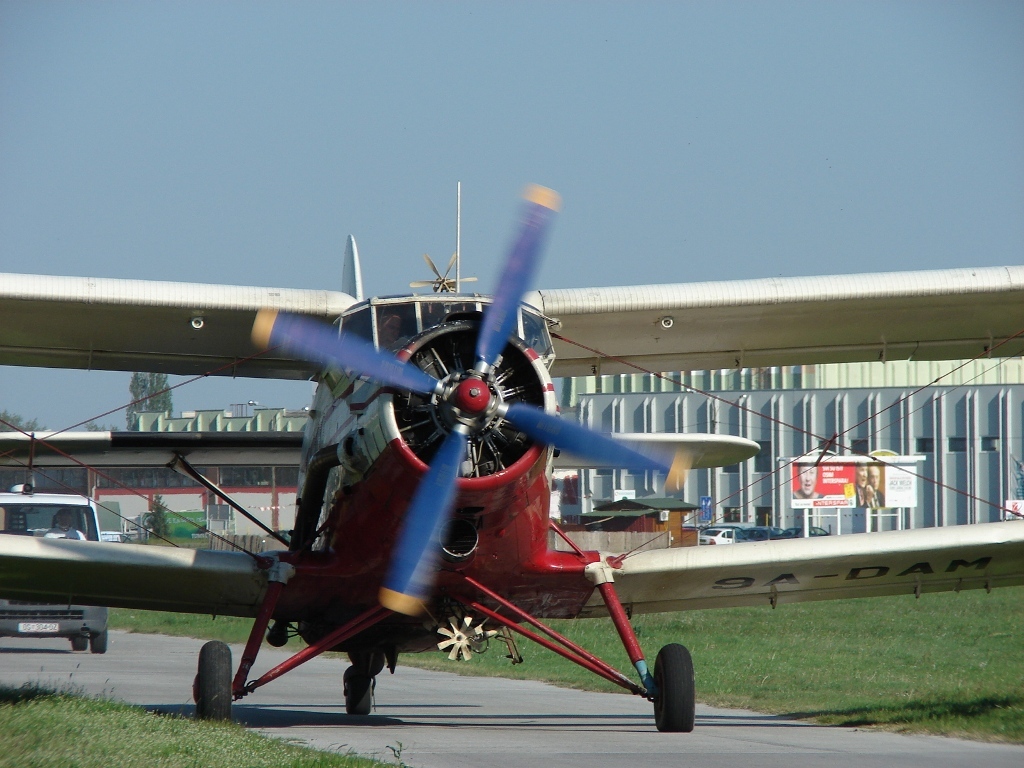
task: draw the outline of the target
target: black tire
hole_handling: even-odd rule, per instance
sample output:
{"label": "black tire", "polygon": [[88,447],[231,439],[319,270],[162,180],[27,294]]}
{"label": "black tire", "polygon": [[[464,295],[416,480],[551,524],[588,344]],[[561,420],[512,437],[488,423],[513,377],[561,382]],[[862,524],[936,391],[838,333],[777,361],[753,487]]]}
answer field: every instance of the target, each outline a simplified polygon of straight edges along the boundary
{"label": "black tire", "polygon": [[374,678],[361,672],[357,671],[355,667],[348,667],[343,676],[346,713],[352,715],[367,715],[371,713],[374,682]]}
{"label": "black tire", "polygon": [[660,650],[655,661],[654,678],[658,693],[654,700],[655,721],[658,730],[664,732],[690,732],[694,729],[695,715],[695,696],[694,673],[692,659],[688,650],[680,644],[668,644]]}
{"label": "black tire", "polygon": [[77,652],[86,651],[89,647],[89,638],[84,635],[77,635],[70,639],[72,650]]}
{"label": "black tire", "polygon": [[108,645],[108,633],[106,629],[103,632],[92,635],[89,640],[89,648],[92,654],[102,654],[106,653]]}
{"label": "black tire", "polygon": [[198,669],[193,692],[196,705],[196,719],[223,721],[230,721],[232,700],[231,683],[231,652],[229,647],[221,641],[210,641],[203,645],[199,654]]}

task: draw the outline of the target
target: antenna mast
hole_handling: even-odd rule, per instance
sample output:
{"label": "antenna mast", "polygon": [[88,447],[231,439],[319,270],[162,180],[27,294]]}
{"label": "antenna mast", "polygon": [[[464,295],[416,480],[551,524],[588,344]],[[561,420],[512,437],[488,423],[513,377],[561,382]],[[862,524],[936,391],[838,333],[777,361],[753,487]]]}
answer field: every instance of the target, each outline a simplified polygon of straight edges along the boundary
{"label": "antenna mast", "polygon": [[455,253],[456,257],[455,290],[457,294],[461,292],[461,181],[457,181],[457,205],[456,228],[456,248]]}

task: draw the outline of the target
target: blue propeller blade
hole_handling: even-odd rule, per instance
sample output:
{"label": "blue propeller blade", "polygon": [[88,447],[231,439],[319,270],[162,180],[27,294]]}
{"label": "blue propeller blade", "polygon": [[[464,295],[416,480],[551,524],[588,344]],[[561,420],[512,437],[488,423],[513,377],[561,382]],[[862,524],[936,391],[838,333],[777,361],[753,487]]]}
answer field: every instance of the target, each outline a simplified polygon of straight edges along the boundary
{"label": "blue propeller blade", "polygon": [[547,445],[552,445],[569,453],[592,460],[598,463],[638,471],[658,470],[668,472],[672,466],[671,458],[665,461],[646,456],[611,438],[580,425],[547,413],[536,407],[520,403],[510,403],[505,416],[506,420],[535,441]]}
{"label": "blue propeller blade", "polygon": [[492,302],[485,310],[476,349],[476,360],[492,365],[505,346],[516,324],[518,310],[522,297],[532,282],[538,263],[540,250],[549,225],[560,203],[557,193],[539,186],[531,186],[526,191],[519,232],[507,261]]}
{"label": "blue propeller blade", "polygon": [[264,348],[282,346],[310,361],[349,370],[383,384],[422,394],[433,393],[438,383],[434,378],[412,364],[399,360],[389,353],[377,350],[372,344],[356,336],[338,334],[337,329],[307,317],[261,309],[253,328],[252,336],[255,343]]}
{"label": "blue propeller blade", "polygon": [[380,591],[380,603],[391,610],[409,615],[417,615],[422,612],[424,599],[428,596],[433,582],[433,550],[436,534],[448,520],[455,498],[459,469],[466,455],[467,436],[457,428],[445,440],[435,456],[429,470],[420,482],[406,514],[404,525],[393,553],[388,573]]}

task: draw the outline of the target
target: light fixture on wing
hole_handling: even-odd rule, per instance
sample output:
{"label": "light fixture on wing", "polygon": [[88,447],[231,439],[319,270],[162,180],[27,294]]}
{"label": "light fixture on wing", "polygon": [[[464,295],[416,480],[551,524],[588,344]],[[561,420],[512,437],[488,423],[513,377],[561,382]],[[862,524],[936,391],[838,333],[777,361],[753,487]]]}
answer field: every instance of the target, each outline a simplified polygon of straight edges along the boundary
{"label": "light fixture on wing", "polygon": [[441,380],[355,336],[339,335],[336,329],[305,317],[261,311],[253,330],[254,342],[264,347],[281,345],[308,360],[352,371],[388,386],[433,397],[455,417],[410,501],[379,596],[382,606],[411,616],[421,613],[433,587],[436,569],[433,542],[450,518],[455,504],[458,482],[470,440],[492,422],[496,414],[535,441],[627,469],[686,473],[673,458],[647,455],[606,436],[522,402],[504,402],[489,381],[496,365],[516,326],[520,304],[535,275],[543,242],[559,205],[558,194],[548,189],[531,185],[525,193],[520,225],[491,303],[485,307],[475,346],[475,361],[471,369],[451,372]]}

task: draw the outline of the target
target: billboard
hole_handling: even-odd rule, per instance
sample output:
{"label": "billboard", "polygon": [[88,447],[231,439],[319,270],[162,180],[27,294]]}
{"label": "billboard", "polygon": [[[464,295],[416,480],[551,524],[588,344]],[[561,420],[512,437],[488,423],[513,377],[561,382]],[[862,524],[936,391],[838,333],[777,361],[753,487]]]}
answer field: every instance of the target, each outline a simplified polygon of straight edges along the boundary
{"label": "billboard", "polygon": [[904,462],[898,460],[905,457],[886,457],[885,463],[874,461],[854,461],[829,458],[820,462],[792,463],[791,468],[792,507],[796,509],[817,508],[864,508],[917,507],[917,476],[911,472],[914,459]]}

